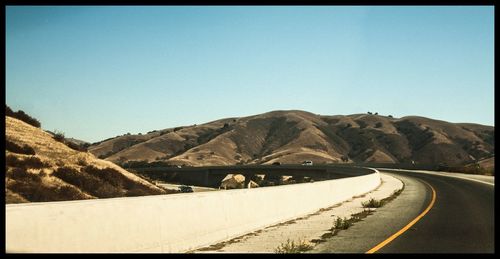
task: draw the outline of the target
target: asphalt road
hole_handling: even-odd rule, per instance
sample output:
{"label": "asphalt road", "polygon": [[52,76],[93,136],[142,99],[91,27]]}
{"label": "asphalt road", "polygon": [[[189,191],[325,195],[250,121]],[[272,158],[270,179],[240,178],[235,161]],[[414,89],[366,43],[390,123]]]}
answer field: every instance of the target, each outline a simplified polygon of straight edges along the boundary
{"label": "asphalt road", "polygon": [[494,253],[494,185],[466,179],[404,171],[391,171],[392,175],[402,180],[405,184],[405,189],[397,198],[379,209],[373,214],[361,221],[354,224],[351,228],[341,231],[334,237],[316,246],[311,253],[364,253],[402,229],[430,206],[433,196],[431,186],[435,191],[435,202],[428,212],[412,226],[390,242],[376,251],[376,253]]}

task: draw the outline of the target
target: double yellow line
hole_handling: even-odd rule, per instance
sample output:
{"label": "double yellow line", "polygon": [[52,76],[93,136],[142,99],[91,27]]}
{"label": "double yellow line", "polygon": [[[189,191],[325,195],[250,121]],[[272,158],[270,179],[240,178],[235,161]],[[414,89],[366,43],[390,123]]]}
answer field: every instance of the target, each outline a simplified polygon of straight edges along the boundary
{"label": "double yellow line", "polygon": [[376,252],[383,247],[392,241],[405,232],[417,222],[430,211],[434,204],[436,199],[436,192],[434,188],[428,183],[424,181],[422,181],[426,184],[431,188],[432,192],[432,199],[430,203],[425,210],[414,219],[411,222],[401,229],[388,238],[377,245],[366,252],[366,254],[371,254]]}

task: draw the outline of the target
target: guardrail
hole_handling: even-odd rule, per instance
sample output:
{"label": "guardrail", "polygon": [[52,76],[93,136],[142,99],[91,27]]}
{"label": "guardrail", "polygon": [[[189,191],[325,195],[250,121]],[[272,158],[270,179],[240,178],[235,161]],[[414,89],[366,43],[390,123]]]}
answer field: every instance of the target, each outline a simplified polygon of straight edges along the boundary
{"label": "guardrail", "polygon": [[231,238],[314,212],[321,208],[333,205],[375,189],[381,182],[378,170],[362,168],[352,168],[338,173],[352,176],[352,170],[359,172],[364,171],[364,175],[317,182],[250,189],[239,189],[224,191],[108,199],[20,204],[6,205],[6,252],[184,252]]}

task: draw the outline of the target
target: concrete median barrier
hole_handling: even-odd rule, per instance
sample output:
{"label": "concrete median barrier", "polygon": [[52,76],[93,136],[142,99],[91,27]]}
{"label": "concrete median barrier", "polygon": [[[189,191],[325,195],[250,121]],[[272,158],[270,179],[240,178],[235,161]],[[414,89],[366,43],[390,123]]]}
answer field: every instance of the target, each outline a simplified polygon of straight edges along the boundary
{"label": "concrete median barrier", "polygon": [[169,252],[184,252],[247,233],[271,225],[305,215],[365,193],[377,188],[381,182],[379,172],[375,170],[370,174],[333,180],[251,189],[242,189],[223,191],[138,197],[60,202],[52,202],[6,205],[6,252]]}

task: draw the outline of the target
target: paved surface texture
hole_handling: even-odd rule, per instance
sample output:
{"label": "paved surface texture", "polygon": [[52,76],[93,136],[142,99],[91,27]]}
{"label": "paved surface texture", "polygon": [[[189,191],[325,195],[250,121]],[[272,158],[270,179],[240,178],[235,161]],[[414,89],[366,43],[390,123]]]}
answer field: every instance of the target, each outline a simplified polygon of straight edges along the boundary
{"label": "paved surface texture", "polygon": [[364,210],[361,203],[367,201],[371,198],[380,200],[390,196],[396,191],[403,188],[403,183],[399,180],[386,174],[381,174],[382,184],[375,190],[360,197],[354,197],[350,200],[321,210],[316,213],[291,221],[283,223],[273,226],[224,242],[190,252],[199,253],[207,252],[210,253],[274,253],[275,249],[282,244],[286,243],[288,239],[295,242],[303,240],[314,246],[314,241],[323,240],[322,235],[332,232],[329,229],[333,227],[334,221],[337,217],[345,217],[350,218],[352,214],[358,213]]}
{"label": "paved surface texture", "polygon": [[[337,235],[323,243],[317,245],[310,253],[364,253],[395,233],[406,225],[425,209],[431,198],[426,189],[427,188],[425,184],[413,178],[394,174],[394,176],[402,180],[405,186],[403,192],[394,200],[380,208],[373,214],[369,216],[362,221],[356,223],[348,229],[340,232]],[[413,229],[408,230],[413,232]]]}
{"label": "paved surface texture", "polygon": [[494,176],[480,175],[457,173],[437,171],[415,170],[392,169],[383,168],[379,168],[377,169],[390,172],[392,171],[401,172],[399,173],[408,172],[414,172],[428,174],[444,176],[458,178],[466,179],[484,183],[487,183],[493,185],[495,180]]}
{"label": "paved surface texture", "polygon": [[468,179],[460,174],[458,178],[445,175],[416,172],[391,170],[395,177],[402,179],[405,184],[405,189],[399,197],[362,221],[324,243],[317,245],[310,253],[364,253],[404,227],[429,206],[432,192],[427,183],[436,191],[436,200],[429,212],[418,221],[414,225],[391,242],[376,252],[379,253],[494,253],[494,186],[487,181],[483,182],[474,181],[479,178]]}
{"label": "paved surface texture", "polygon": [[458,178],[417,173],[402,172],[398,174],[413,177],[427,182],[436,190],[437,196],[435,204],[428,214],[414,225],[414,231],[408,231],[379,251],[381,253],[494,253],[494,185]]}

